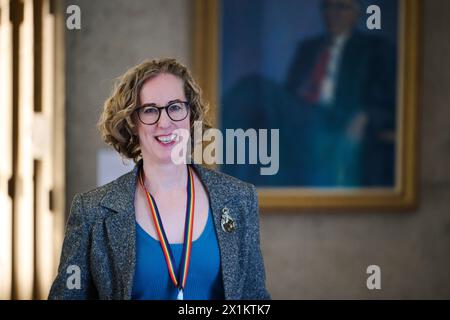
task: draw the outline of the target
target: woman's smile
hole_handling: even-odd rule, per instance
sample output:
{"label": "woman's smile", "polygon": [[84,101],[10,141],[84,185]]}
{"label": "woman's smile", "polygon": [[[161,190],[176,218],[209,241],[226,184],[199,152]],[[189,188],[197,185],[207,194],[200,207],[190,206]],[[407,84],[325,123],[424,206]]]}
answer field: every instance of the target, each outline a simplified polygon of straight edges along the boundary
{"label": "woman's smile", "polygon": [[155,136],[155,138],[161,145],[166,146],[173,146],[177,141],[178,135],[174,133],[170,133],[172,134],[161,135]]}

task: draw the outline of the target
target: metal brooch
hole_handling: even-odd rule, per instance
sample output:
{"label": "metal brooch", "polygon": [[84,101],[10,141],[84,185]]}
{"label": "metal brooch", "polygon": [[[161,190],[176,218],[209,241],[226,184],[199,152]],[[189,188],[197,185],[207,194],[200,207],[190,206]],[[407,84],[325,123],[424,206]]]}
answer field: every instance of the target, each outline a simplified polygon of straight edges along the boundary
{"label": "metal brooch", "polygon": [[222,210],[221,225],[222,229],[226,232],[230,233],[236,230],[236,224],[232,217],[229,214],[229,209],[226,207],[225,206]]}

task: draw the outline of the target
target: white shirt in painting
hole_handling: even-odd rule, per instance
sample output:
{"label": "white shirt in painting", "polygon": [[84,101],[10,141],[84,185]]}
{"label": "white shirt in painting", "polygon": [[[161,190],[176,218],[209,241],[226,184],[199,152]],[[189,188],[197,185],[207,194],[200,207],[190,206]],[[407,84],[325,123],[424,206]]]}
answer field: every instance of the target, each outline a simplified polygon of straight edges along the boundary
{"label": "white shirt in painting", "polygon": [[325,77],[322,82],[320,88],[320,95],[319,100],[322,105],[329,106],[334,102],[337,78],[339,67],[340,62],[344,47],[348,39],[348,34],[343,34],[333,39],[333,43],[331,46],[330,54],[330,58],[326,69],[326,73]]}

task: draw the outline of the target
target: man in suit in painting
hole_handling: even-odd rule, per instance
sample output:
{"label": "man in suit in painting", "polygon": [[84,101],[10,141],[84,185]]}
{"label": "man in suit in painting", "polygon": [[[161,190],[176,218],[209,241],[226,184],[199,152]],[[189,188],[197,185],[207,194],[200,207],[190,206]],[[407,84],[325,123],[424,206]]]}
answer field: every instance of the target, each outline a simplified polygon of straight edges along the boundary
{"label": "man in suit in painting", "polygon": [[314,110],[313,121],[315,129],[313,134],[314,144],[306,166],[312,173],[308,180],[310,184],[320,186],[392,186],[394,182],[394,144],[395,120],[395,50],[382,38],[357,31],[356,26],[361,15],[362,6],[359,0],[321,0],[321,9],[327,33],[303,41],[299,45],[290,68],[286,83],[287,89],[299,98],[301,106]]}
{"label": "man in suit in painting", "polygon": [[222,128],[265,129],[281,128],[279,148],[280,168],[276,176],[264,177],[259,174],[259,165],[225,165],[223,171],[260,186],[349,187],[392,186],[394,182],[395,85],[396,71],[395,49],[384,38],[355,30],[361,16],[362,6],[359,0],[320,0],[320,6],[325,26],[325,33],[303,41],[298,45],[284,83],[280,84],[259,74],[251,74],[242,78],[222,96]]}

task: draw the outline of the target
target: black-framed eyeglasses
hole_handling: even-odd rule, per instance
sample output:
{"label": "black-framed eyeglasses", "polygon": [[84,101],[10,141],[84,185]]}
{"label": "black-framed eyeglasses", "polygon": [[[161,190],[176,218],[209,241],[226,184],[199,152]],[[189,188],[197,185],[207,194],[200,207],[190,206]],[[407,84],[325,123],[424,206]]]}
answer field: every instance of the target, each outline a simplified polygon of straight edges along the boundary
{"label": "black-framed eyeglasses", "polygon": [[160,118],[162,111],[164,108],[168,116],[172,121],[181,121],[185,119],[188,115],[189,111],[189,102],[177,100],[173,101],[170,101],[166,106],[160,107],[153,103],[149,104],[145,104],[135,109],[138,115],[139,120],[146,125],[152,125],[158,122]]}

